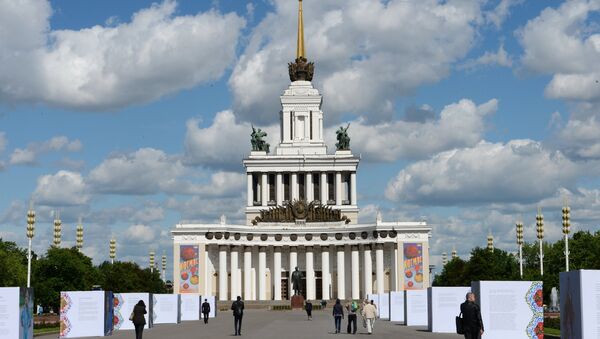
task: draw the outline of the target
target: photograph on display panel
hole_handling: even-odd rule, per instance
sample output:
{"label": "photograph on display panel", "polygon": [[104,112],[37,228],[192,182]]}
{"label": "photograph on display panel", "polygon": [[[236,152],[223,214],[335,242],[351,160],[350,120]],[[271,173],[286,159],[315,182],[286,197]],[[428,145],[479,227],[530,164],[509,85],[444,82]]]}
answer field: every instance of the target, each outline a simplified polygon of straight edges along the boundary
{"label": "photograph on display panel", "polygon": [[404,275],[404,290],[417,289],[422,289],[424,285],[423,282],[424,277],[423,272],[423,254],[422,243],[403,243],[404,265],[403,269]]}
{"label": "photograph on display panel", "polygon": [[180,245],[180,280],[179,289],[180,293],[199,293],[199,258],[198,260],[199,249],[199,245]]}
{"label": "photograph on display panel", "polygon": [[34,297],[32,288],[20,288],[19,292],[20,296],[19,300],[20,322],[20,338],[25,339],[33,339],[33,297]]}

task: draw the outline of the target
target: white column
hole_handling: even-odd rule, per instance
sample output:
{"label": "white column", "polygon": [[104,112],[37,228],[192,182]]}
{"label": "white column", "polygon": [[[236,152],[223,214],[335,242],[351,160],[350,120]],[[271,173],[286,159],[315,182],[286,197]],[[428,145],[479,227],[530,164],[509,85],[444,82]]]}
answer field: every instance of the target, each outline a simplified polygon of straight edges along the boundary
{"label": "white column", "polygon": [[360,299],[360,288],[359,283],[360,285],[359,266],[359,250],[357,245],[351,245],[351,258],[352,270],[351,274],[352,278],[351,292],[352,292],[351,299]]}
{"label": "white column", "polygon": [[336,246],[337,254],[337,268],[336,272],[337,276],[337,298],[341,300],[345,300],[345,265],[346,265],[344,256],[345,258],[344,246]]}
{"label": "white column", "polygon": [[320,185],[321,193],[320,191],[321,195],[320,201],[321,199],[321,204],[326,205],[327,203],[328,192],[327,179],[327,173],[325,172],[321,172]]}
{"label": "white column", "polygon": [[279,246],[274,247],[273,268],[273,279],[274,293],[273,300],[282,300],[281,289],[281,270],[282,266],[281,247]]}
{"label": "white column", "polygon": [[372,266],[371,245],[364,245],[363,255],[364,261],[363,266],[364,288],[364,294],[365,298],[368,294],[373,294],[372,281]]}
{"label": "white column", "polygon": [[244,294],[243,298],[246,300],[253,300],[252,295],[252,284],[251,273],[252,273],[251,266],[252,251],[251,253],[252,246],[245,246],[244,249]]}
{"label": "white column", "polygon": [[238,264],[238,247],[232,246],[230,253],[230,270],[231,274],[230,291],[231,292],[230,297],[231,300],[235,300],[237,296],[241,296],[240,289],[240,278],[238,272],[239,267]]}
{"label": "white column", "polygon": [[294,293],[293,286],[291,276],[297,266],[297,247],[293,246],[290,247],[290,251],[289,266],[290,264],[289,271],[289,276],[288,280],[289,284],[289,292],[290,300]]}
{"label": "white column", "polygon": [[267,195],[268,195],[268,178],[267,173],[262,173],[261,178],[261,196],[262,206],[267,206],[268,199],[269,199]]}
{"label": "white column", "polygon": [[219,246],[219,300],[223,301],[228,299],[228,293],[227,288],[228,284],[227,261],[227,246]]}
{"label": "white column", "polygon": [[356,206],[357,204],[357,197],[356,178],[356,172],[351,172],[350,179],[350,193],[351,205]]}
{"label": "white column", "polygon": [[398,291],[400,290],[398,284],[399,284],[399,280],[398,273],[399,275],[398,264],[398,245],[397,243],[393,243],[391,252],[392,258],[391,262],[392,264],[392,285],[393,291]]}
{"label": "white column", "polygon": [[282,173],[277,173],[276,178],[276,196],[277,194],[276,201],[277,205],[279,206],[283,204],[283,192],[282,177]]}
{"label": "white column", "polygon": [[262,246],[259,248],[258,259],[258,300],[266,300],[266,247]]}
{"label": "white column", "polygon": [[377,280],[376,287],[376,291],[379,295],[380,294],[384,293],[384,253],[383,244],[376,244],[376,282]]}
{"label": "white column", "polygon": [[311,172],[307,172],[303,174],[305,175],[305,180],[306,198],[307,202],[311,203],[314,199],[313,194],[314,196],[314,190],[312,178],[312,174]]}
{"label": "white column", "polygon": [[329,246],[321,246],[321,260],[322,282],[322,300],[330,300],[330,280],[329,257]]}
{"label": "white column", "polygon": [[291,201],[297,200],[298,198],[298,188],[297,173],[291,173],[290,183],[291,193]]}
{"label": "white column", "polygon": [[247,206],[253,206],[253,180],[252,173],[247,173]]}
{"label": "white column", "polygon": [[312,246],[307,246],[306,249],[306,295],[308,300],[315,300],[316,297],[315,292],[315,283],[314,260],[314,255]]}
{"label": "white column", "polygon": [[336,172],[335,175],[335,189],[336,193],[335,195],[336,205],[340,206],[341,204],[342,206],[342,193],[341,176],[341,172]]}

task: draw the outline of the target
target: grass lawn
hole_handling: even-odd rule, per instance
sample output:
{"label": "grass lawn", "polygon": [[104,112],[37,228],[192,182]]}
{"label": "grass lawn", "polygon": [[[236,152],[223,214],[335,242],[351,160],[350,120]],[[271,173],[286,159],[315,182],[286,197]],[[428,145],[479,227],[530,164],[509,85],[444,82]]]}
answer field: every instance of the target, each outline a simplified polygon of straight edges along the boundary
{"label": "grass lawn", "polygon": [[554,335],[560,336],[560,330],[552,328],[545,327],[544,330],[544,332],[545,334]]}
{"label": "grass lawn", "polygon": [[37,335],[46,334],[59,333],[59,327],[58,325],[54,327],[36,328],[34,328],[34,336]]}

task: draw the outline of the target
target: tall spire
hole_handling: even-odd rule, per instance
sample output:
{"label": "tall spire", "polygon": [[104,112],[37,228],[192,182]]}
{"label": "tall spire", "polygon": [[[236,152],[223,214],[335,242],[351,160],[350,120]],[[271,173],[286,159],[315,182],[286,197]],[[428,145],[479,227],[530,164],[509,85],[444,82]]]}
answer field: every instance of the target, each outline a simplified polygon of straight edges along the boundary
{"label": "tall spire", "polygon": [[300,57],[306,58],[304,43],[304,38],[303,19],[302,0],[299,0],[298,19],[297,45],[297,54],[296,58],[302,58]]}

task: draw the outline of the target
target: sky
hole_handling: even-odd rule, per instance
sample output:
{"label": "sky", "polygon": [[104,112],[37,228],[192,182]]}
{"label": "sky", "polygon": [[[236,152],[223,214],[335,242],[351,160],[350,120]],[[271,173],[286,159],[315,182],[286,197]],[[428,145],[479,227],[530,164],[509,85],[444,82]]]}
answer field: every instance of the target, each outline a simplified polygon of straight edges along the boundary
{"label": "sky", "polygon": [[[57,210],[63,222],[63,246],[74,246],[76,221],[81,217],[84,225],[84,252],[98,263],[108,259],[109,238],[117,238],[117,258],[148,266],[148,251],[167,255],[171,264],[172,246],[170,231],[179,222],[216,222],[223,213],[231,224],[244,222],[245,180],[241,160],[250,152],[250,124],[267,129],[272,146],[278,141],[279,96],[289,84],[287,64],[295,58],[297,0],[239,1],[49,1],[0,1],[0,237],[26,247],[25,226],[27,205],[33,200],[37,216],[34,251],[44,253],[52,241],[52,221]],[[441,264],[441,253],[455,250],[465,259],[474,246],[484,246],[490,232],[497,248],[515,252],[515,222],[524,221],[526,242],[535,240],[535,214],[539,206],[544,214],[546,241],[557,241],[561,236],[561,208],[566,201],[572,207],[572,231],[600,229],[600,1],[448,0],[304,0],[306,54],[316,67],[313,84],[323,93],[326,139],[332,152],[336,127],[350,122],[351,151],[362,157],[358,173],[359,222],[373,222],[379,209],[385,221],[426,220],[433,227],[430,253],[433,264]]]}

